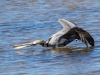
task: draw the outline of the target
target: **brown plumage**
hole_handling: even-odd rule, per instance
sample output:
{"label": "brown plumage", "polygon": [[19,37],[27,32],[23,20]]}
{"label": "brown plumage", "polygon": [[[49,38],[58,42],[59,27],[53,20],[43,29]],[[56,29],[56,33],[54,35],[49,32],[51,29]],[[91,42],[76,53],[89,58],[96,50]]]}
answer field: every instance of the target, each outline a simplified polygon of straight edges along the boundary
{"label": "brown plumage", "polygon": [[[59,42],[63,39],[67,39],[66,40],[66,42],[62,43],[66,45],[67,44],[71,42],[76,39],[81,40],[82,40],[83,44],[84,42],[85,44],[88,48],[88,43],[92,46],[94,46],[94,40],[92,36],[86,31],[81,28],[77,27],[75,27],[71,29],[66,33],[62,36],[61,37],[59,40]],[[65,41],[65,40],[64,40],[64,41]]]}

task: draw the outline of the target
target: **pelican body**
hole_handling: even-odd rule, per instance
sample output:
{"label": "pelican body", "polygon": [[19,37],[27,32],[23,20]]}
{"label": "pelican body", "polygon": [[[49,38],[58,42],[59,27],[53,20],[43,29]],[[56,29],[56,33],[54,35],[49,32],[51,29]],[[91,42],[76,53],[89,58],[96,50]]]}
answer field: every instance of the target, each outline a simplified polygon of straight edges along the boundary
{"label": "pelican body", "polygon": [[79,40],[81,40],[84,44],[85,42],[85,44],[88,48],[88,43],[92,46],[94,46],[94,40],[92,36],[86,31],[81,28],[77,27],[76,26],[76,25],[64,19],[59,19],[58,21],[63,27],[63,29],[56,33],[51,36],[47,41],[39,40],[34,41],[34,42],[23,44],[14,45],[13,47],[18,48],[16,47],[24,46],[22,47],[28,46],[40,44],[41,45],[44,47],[64,47],[65,46],[76,39]]}

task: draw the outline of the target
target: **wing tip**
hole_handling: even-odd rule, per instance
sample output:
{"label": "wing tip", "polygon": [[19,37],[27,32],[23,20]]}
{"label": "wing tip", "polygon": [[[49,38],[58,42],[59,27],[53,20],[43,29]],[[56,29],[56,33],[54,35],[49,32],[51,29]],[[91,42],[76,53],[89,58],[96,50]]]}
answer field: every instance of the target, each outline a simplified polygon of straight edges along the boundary
{"label": "wing tip", "polygon": [[58,22],[64,21],[68,21],[65,19],[58,19]]}
{"label": "wing tip", "polygon": [[92,36],[91,39],[92,40],[88,43],[92,46],[95,46],[94,40]]}
{"label": "wing tip", "polygon": [[66,26],[70,28],[76,27],[76,25],[69,21],[65,19],[58,19],[58,21],[65,29],[66,27]]}
{"label": "wing tip", "polygon": [[76,32],[78,32],[79,36],[83,43],[85,43],[85,44],[88,48],[88,44],[92,45],[90,46],[95,46],[93,37],[89,34],[90,33],[86,31],[81,28],[78,28],[77,26]]}

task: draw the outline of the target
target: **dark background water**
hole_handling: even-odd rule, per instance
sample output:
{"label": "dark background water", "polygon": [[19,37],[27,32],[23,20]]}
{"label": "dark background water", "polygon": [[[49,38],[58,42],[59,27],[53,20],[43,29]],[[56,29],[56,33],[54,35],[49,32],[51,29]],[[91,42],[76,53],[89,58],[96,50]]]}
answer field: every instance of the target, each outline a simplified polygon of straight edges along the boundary
{"label": "dark background water", "polygon": [[[48,0],[0,0],[0,75],[99,75],[100,73],[100,43],[99,45],[100,39],[99,37],[100,33],[100,1],[98,0]],[[47,49],[40,46],[33,47],[35,46],[28,47],[18,50],[13,49],[10,45],[16,44],[30,42],[39,39],[47,40],[50,36],[61,29],[63,27],[58,23],[58,19],[61,19],[59,18],[64,18],[72,22],[78,26],[79,27],[81,27],[89,32],[94,38],[96,47],[93,48],[89,50],[85,48],[85,45],[80,41],[77,42],[75,41],[67,46],[70,48],[66,49],[55,49],[57,50],[51,49]]]}

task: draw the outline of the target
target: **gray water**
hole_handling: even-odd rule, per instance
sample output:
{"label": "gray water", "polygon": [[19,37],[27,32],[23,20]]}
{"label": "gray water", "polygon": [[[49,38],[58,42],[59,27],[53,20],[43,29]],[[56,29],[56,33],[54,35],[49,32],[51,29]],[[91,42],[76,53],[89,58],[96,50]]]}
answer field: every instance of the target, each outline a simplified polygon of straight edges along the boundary
{"label": "gray water", "polygon": [[[100,1],[98,0],[0,0],[0,75],[100,75],[100,36]],[[32,46],[17,50],[13,48],[12,49],[12,45],[17,44],[31,42],[38,39],[43,40],[47,40],[53,34],[62,29],[62,26],[58,23],[58,19],[61,19],[59,18],[64,18],[70,21],[80,27],[86,30],[92,35],[95,40],[95,47],[93,48],[86,48],[86,46],[80,41],[75,41],[69,44],[67,48],[50,49],[39,46]]]}

